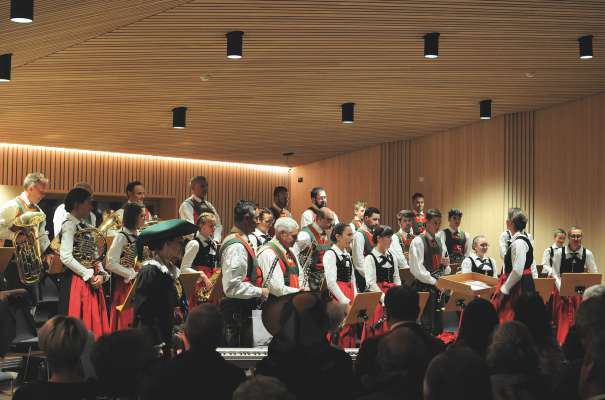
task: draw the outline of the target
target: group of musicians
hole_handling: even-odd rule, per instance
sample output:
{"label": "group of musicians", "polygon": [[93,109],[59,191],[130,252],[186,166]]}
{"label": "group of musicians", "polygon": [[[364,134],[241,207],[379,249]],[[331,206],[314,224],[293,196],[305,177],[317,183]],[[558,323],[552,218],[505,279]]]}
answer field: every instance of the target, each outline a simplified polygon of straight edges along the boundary
{"label": "group of musicians", "polygon": [[[472,236],[460,228],[463,214],[457,208],[448,211],[448,226],[441,230],[443,213],[436,209],[424,210],[424,196],[417,192],[412,198],[412,209],[398,212],[398,230],[380,223],[380,210],[361,201],[355,203],[351,223],[340,223],[335,212],[329,208],[326,191],[320,187],[312,188],[310,205],[303,213],[299,225],[288,209],[288,189],[280,186],[275,188],[271,208],[259,208],[255,202],[241,200],[234,207],[234,227],[224,235],[219,212],[207,199],[208,181],[204,176],[195,176],[189,182],[191,194],[179,207],[179,219],[155,223],[145,205],[145,187],[140,181],[130,182],[126,188],[127,201],[122,209],[111,215],[120,222],[105,234],[114,236],[106,256],[95,245],[91,255],[83,257],[86,241],[94,240],[96,219],[92,211],[92,189],[85,183],[76,185],[66,196],[65,203],[57,208],[53,219],[57,246],[53,249],[43,220],[36,226],[37,242],[45,264],[50,265],[54,256],[61,261],[59,313],[80,318],[96,337],[112,331],[137,326],[145,328],[158,344],[172,342],[174,328],[184,319],[189,308],[206,301],[218,303],[225,318],[225,346],[252,347],[252,311],[268,300],[308,290],[323,292],[326,300],[341,304],[348,312],[358,292],[380,292],[381,296],[372,319],[358,326],[345,325],[329,335],[332,342],[343,347],[357,347],[364,338],[388,330],[383,308],[384,295],[389,288],[403,284],[400,272],[407,269],[413,278],[410,284],[418,290],[429,293],[429,299],[421,319],[422,326],[437,335],[443,330],[442,312],[447,296],[436,287],[439,277],[458,272],[475,272],[499,279],[492,301],[502,322],[513,318],[515,301],[523,294],[535,292],[534,279],[538,277],[533,240],[526,230],[528,217],[520,208],[511,208],[506,219],[507,228],[500,237],[500,255],[504,263],[501,273],[494,259],[488,256],[489,243],[484,235]],[[564,340],[582,296],[560,297],[561,275],[568,272],[598,272],[593,254],[582,246],[582,229],[555,230],[555,243],[544,251],[543,273],[556,279],[551,303],[559,342]],[[0,238],[6,246],[20,246],[27,240],[20,217],[27,213],[41,213],[38,203],[45,195],[49,180],[42,173],[29,173],[24,180],[24,192],[0,207]],[[3,274],[4,287],[25,287],[33,293],[32,286],[22,280],[23,260],[15,256]],[[179,280],[180,273],[199,273],[194,293],[187,297]],[[108,313],[104,292],[108,285],[111,289],[111,302]]]}

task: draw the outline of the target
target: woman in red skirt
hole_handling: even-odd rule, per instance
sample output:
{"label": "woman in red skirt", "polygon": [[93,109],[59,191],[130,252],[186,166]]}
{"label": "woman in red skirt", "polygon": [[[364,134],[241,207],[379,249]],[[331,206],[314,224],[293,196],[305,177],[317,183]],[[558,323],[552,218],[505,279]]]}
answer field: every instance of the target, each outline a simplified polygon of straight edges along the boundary
{"label": "woman in red skirt", "polygon": [[365,257],[364,264],[365,277],[368,291],[378,292],[382,292],[380,301],[371,320],[366,325],[366,329],[364,329],[364,338],[387,332],[388,330],[384,308],[384,303],[385,293],[392,287],[401,285],[397,258],[389,251],[392,241],[392,237],[394,233],[390,226],[380,225],[375,228],[373,233],[374,237],[375,246],[370,253]]}
{"label": "woman in red skirt", "polygon": [[[81,320],[89,331],[93,333],[95,338],[110,332],[102,284],[109,279],[109,274],[103,269],[103,265],[98,260],[90,265],[83,265],[81,255],[74,254],[74,250],[82,247],[95,248],[96,242],[91,246],[82,246],[82,243],[88,240],[93,240],[90,235],[84,235],[77,232],[93,228],[85,222],[85,218],[89,216],[92,208],[92,202],[91,193],[81,188],[74,188],[67,195],[65,201],[65,207],[68,214],[61,228],[61,235],[60,258],[66,269],[61,278],[59,305],[59,313],[73,317]],[[86,257],[93,258],[99,254],[87,254]]]}
{"label": "woman in red skirt", "polygon": [[514,319],[514,306],[518,298],[527,293],[532,295],[536,291],[533,279],[534,259],[533,250],[533,246],[530,239],[524,232],[528,219],[521,209],[512,209],[507,222],[507,227],[511,233],[511,240],[504,259],[504,266],[503,273],[500,277],[496,290],[492,299],[492,303],[498,312],[500,324]]}
{"label": "woman in red skirt", "polygon": [[[116,307],[123,304],[133,284],[142,261],[142,255],[137,243],[138,231],[142,228],[145,223],[146,214],[143,207],[135,203],[127,203],[124,208],[122,228],[115,236],[108,252],[107,261],[107,270],[112,273],[112,302],[110,312],[110,329],[113,331],[128,329],[133,326],[134,318],[134,313],[131,307],[118,311]],[[136,266],[134,262],[134,256],[138,256]]]}
{"label": "woman in red skirt", "polygon": [[[351,256],[348,251],[353,238],[353,231],[349,224],[339,223],[333,229],[331,235],[331,240],[334,243],[330,249],[326,251],[323,257],[323,263],[326,282],[327,287],[334,302],[346,305],[348,312],[356,294],[356,285]],[[337,346],[344,348],[352,348],[357,347],[356,332],[355,326],[350,325],[346,325],[337,332],[330,334],[330,341]]]}

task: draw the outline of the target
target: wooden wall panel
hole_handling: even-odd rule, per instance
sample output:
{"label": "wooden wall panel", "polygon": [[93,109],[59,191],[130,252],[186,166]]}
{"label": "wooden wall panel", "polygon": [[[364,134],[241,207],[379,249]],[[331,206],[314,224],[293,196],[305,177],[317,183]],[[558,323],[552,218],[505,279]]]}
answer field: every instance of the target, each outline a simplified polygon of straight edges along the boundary
{"label": "wooden wall panel", "polygon": [[573,225],[581,226],[584,231],[584,244],[594,252],[601,273],[605,270],[605,209],[603,205],[605,197],[605,167],[603,163],[603,154],[605,150],[605,93],[548,109],[536,111],[536,139],[535,156],[536,176],[535,185],[536,223],[535,227],[537,247],[543,249],[552,243],[552,231],[560,227],[566,229]]}
{"label": "wooden wall panel", "polygon": [[[50,192],[66,192],[77,182],[86,181],[91,184],[96,194],[101,195],[122,196],[127,182],[136,179],[140,180],[145,184],[148,197],[158,198],[173,198],[177,207],[189,195],[188,182],[192,175],[205,175],[209,181],[209,200],[216,206],[227,229],[232,225],[234,203],[240,199],[248,199],[256,201],[262,206],[269,206],[272,201],[272,190],[276,185],[290,186],[288,169],[275,167],[268,168],[238,164],[212,163],[194,160],[142,157],[112,153],[85,152],[76,150],[48,149],[0,144],[0,185],[21,185],[24,177],[28,172],[41,171],[50,178]],[[174,209],[172,214],[176,215],[178,209]]]}
{"label": "wooden wall panel", "polygon": [[[293,168],[291,175],[291,204],[294,217],[300,222],[300,215],[310,204],[310,190],[316,186],[323,186],[326,190],[328,197],[328,206],[336,212],[341,222],[348,222],[352,219],[353,203],[357,200],[364,200],[370,205],[380,205],[380,168],[381,146],[375,146],[364,150],[349,153],[325,160]],[[299,183],[298,178],[303,178],[303,182]]]}
{"label": "wooden wall panel", "polygon": [[409,208],[409,204],[411,195],[411,145],[411,141],[401,141],[397,142],[381,144],[381,148],[380,205],[382,223],[391,225],[395,230],[397,225],[397,221],[396,217],[399,210]]}

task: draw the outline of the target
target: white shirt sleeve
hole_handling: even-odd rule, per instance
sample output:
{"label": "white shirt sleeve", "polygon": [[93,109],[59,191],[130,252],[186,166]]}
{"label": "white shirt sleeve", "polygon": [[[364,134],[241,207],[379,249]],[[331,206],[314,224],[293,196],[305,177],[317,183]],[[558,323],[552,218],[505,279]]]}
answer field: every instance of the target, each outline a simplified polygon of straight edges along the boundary
{"label": "white shirt sleeve", "polygon": [[181,204],[179,208],[179,218],[195,224],[194,217],[193,207],[191,205],[189,201],[185,200]]}
{"label": "white shirt sleeve", "polygon": [[[298,288],[289,287],[284,284],[284,276],[278,260],[271,276],[268,286],[270,294],[278,297],[289,294],[299,292]],[[264,279],[268,279],[270,270],[277,257],[274,251],[268,249],[263,251],[262,251],[258,257],[258,263],[263,272]]]}
{"label": "white shirt sleeve", "polygon": [[595,258],[593,254],[590,250],[586,249],[586,266],[587,272],[592,273],[598,273],[598,268],[596,264]]}
{"label": "white shirt sleeve", "polygon": [[397,261],[398,267],[402,269],[409,268],[409,266],[404,254],[404,252],[399,239],[398,235],[393,235],[392,243],[389,250]]}
{"label": "white shirt sleeve", "polygon": [[552,275],[552,267],[550,264],[550,255],[551,247],[548,247],[548,248],[544,250],[543,256],[541,261],[542,267],[543,265],[542,272],[547,275],[550,276]]}
{"label": "white shirt sleeve", "polygon": [[[435,238],[439,240],[443,243],[445,243],[445,234],[444,230],[439,230],[435,236]],[[447,249],[446,250],[447,252]]]}
{"label": "white shirt sleeve", "polygon": [[262,289],[253,285],[251,282],[244,282],[247,273],[248,259],[247,249],[240,243],[236,243],[231,245],[223,251],[221,262],[223,288],[226,296],[231,298],[248,299],[261,297],[262,293]]}
{"label": "white shirt sleeve", "polygon": [[301,218],[301,223],[300,227],[302,228],[313,223],[314,222],[314,218],[313,218],[315,214],[311,210],[307,209],[302,213]]}
{"label": "white shirt sleeve", "polygon": [[39,224],[38,229],[38,239],[40,244],[41,252],[45,252],[48,247],[50,246],[50,242],[48,234],[48,232],[46,229],[46,221],[43,221]]}
{"label": "white shirt sleeve", "polygon": [[551,268],[551,275],[555,280],[555,284],[558,290],[560,290],[561,282],[561,276],[560,272],[562,256],[562,248],[559,248],[554,251],[553,260]]}
{"label": "white shirt sleeve", "polygon": [[498,278],[498,271],[497,264],[495,259],[490,257],[490,259],[493,265],[492,275],[494,278]]}
{"label": "white shirt sleeve", "polygon": [[[436,237],[436,239],[440,244],[442,251],[442,258],[449,257],[446,246],[445,245],[445,241],[442,239],[438,237]],[[444,275],[448,275],[451,274],[451,268],[448,263],[448,265],[444,268],[443,273]]]}
{"label": "white shirt sleeve", "polygon": [[360,273],[362,277],[365,277],[365,271],[364,248],[365,241],[364,237],[364,233],[361,231],[357,231],[354,235],[352,245],[352,258],[353,264],[356,270]]}
{"label": "white shirt sleeve", "polygon": [[125,282],[128,282],[135,278],[137,274],[133,268],[129,268],[125,267],[120,264],[120,260],[123,250],[128,244],[126,237],[122,234],[117,234],[114,238],[108,251],[107,256],[107,270],[112,273],[124,278]]}
{"label": "white shirt sleeve", "polygon": [[511,255],[513,267],[511,272],[508,277],[505,283],[502,285],[501,290],[505,295],[508,295],[512,289],[521,279],[523,272],[526,260],[526,255],[529,250],[527,243],[523,240],[515,240],[511,245]]}
{"label": "white shirt sleeve", "polygon": [[376,266],[374,260],[371,255],[367,255],[364,260],[363,267],[364,265],[364,271],[366,282],[366,290],[374,292],[381,292],[381,291],[377,284],[376,271]]}
{"label": "white shirt sleeve", "polygon": [[[336,298],[339,303],[344,304],[349,304],[350,300],[344,294],[340,288],[337,283],[337,273],[336,256],[334,251],[329,250],[324,253],[323,259],[323,263],[326,282],[327,287],[330,292]],[[352,272],[352,279],[354,279],[354,275]],[[353,286],[355,285],[353,282]]]}
{"label": "white shirt sleeve", "polygon": [[401,267],[398,262],[398,261],[394,256],[393,259],[394,266],[393,277],[393,281],[395,285],[401,286],[402,282],[400,277],[399,270]]}
{"label": "white shirt sleeve", "polygon": [[467,258],[471,253],[472,249],[472,240],[473,240],[471,236],[468,232],[465,231],[465,250],[464,254]]}
{"label": "white shirt sleeve", "polygon": [[309,235],[306,231],[300,231],[300,232],[297,237],[297,240],[294,246],[293,251],[297,256],[298,257],[302,251],[304,251],[310,246],[311,246],[312,241]]}
{"label": "white shirt sleeve", "polygon": [[60,258],[61,262],[74,273],[81,277],[84,281],[88,281],[94,275],[94,270],[85,267],[78,262],[73,256],[74,235],[77,229],[75,222],[69,221],[63,224],[61,235]]}
{"label": "white shirt sleeve", "polygon": [[249,234],[248,237],[249,242],[251,246],[254,250],[257,255],[258,255],[259,246],[258,241],[255,235],[253,234]]}
{"label": "white shirt sleeve", "polygon": [[421,282],[427,284],[431,285],[435,285],[437,281],[427,270],[424,265],[424,241],[422,237],[418,236],[413,239],[410,246],[410,253],[409,251],[410,260],[409,261],[410,271],[415,278]]}
{"label": "white shirt sleeve", "polygon": [[0,240],[7,240],[12,239],[14,233],[9,229],[13,226],[13,222],[16,217],[18,208],[14,199],[3,204],[0,208]]}
{"label": "white shirt sleeve", "polygon": [[507,231],[503,231],[505,232],[502,232],[499,238],[499,246],[500,256],[503,260],[505,256],[508,248],[507,243],[508,239],[509,240],[508,236]]}
{"label": "white shirt sleeve", "polygon": [[55,210],[53,218],[53,225],[54,235],[55,237],[59,235],[63,221],[65,221],[67,213],[65,209],[65,205],[64,204],[60,204]]}
{"label": "white shirt sleeve", "polygon": [[472,272],[472,262],[469,257],[465,257],[461,264],[461,266],[459,272],[460,273],[467,273]]}
{"label": "white shirt sleeve", "polygon": [[185,247],[185,251],[182,259],[180,269],[181,273],[186,272],[198,272],[191,267],[199,250],[199,244],[197,240],[190,240]]}

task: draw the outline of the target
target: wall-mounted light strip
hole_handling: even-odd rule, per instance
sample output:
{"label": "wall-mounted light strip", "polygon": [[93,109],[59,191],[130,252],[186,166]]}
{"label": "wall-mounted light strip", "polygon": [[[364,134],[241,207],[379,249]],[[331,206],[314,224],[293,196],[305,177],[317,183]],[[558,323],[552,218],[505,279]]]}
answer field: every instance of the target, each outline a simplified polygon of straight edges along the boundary
{"label": "wall-mounted light strip", "polygon": [[81,153],[93,155],[105,155],[122,157],[131,159],[152,160],[162,160],[169,161],[188,162],[206,165],[211,165],[238,168],[242,168],[258,170],[266,172],[283,173],[288,173],[289,169],[288,167],[268,165],[263,165],[243,163],[229,162],[173,157],[160,156],[137,154],[102,151],[66,148],[60,147],[40,146],[20,144],[0,143],[0,148],[13,148],[29,150],[48,151],[58,151],[68,153]]}

